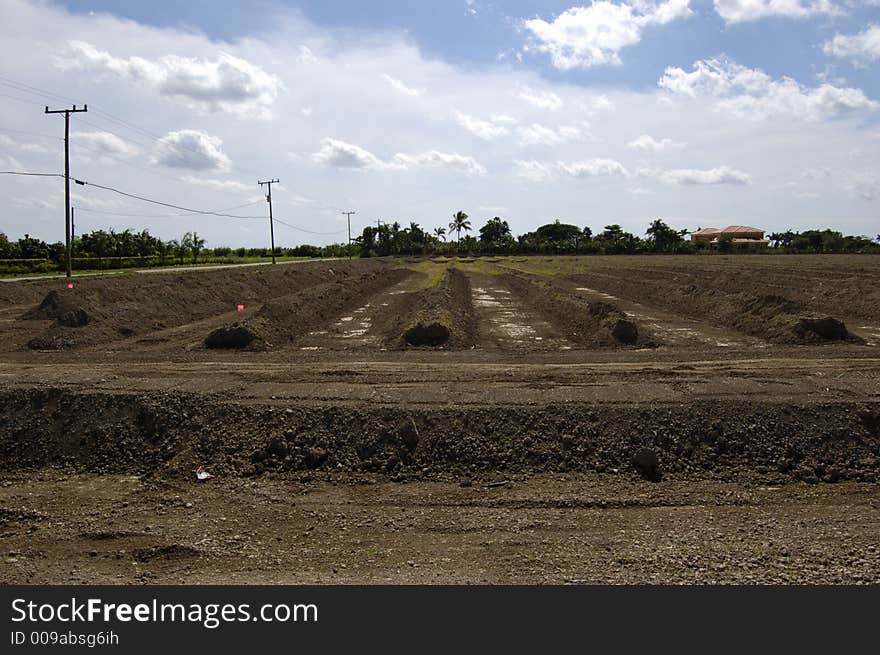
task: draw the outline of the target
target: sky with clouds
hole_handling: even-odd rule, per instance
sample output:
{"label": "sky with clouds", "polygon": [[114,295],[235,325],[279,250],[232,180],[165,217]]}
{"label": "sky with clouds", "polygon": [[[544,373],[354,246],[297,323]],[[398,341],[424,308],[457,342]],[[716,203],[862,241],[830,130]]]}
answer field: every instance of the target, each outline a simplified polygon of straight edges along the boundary
{"label": "sky with clouds", "polygon": [[[0,0],[0,170],[63,173],[63,117],[43,114],[43,108],[88,104],[90,112],[71,116],[72,177],[168,203],[236,216],[186,214],[91,186],[72,186],[78,232],[99,228],[144,229],[168,239],[196,229],[211,245],[265,246],[267,205],[256,180],[280,178],[273,194],[279,245],[344,241],[346,210],[353,210],[353,232],[380,219],[431,228],[447,224],[455,210],[465,209],[476,226],[499,214],[519,233],[554,219],[599,229],[613,222],[639,234],[658,216],[677,228],[750,224],[772,231],[824,227],[874,236],[880,228],[880,0],[586,0],[582,3],[471,0],[379,1],[133,2]],[[0,175],[1,230],[14,238],[26,233],[51,241],[63,239],[63,180]]]}

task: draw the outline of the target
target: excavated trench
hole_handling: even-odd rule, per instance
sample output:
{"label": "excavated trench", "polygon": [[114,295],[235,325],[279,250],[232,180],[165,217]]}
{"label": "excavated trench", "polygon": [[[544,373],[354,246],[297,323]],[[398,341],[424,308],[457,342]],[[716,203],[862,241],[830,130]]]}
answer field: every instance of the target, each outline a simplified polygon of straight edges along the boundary
{"label": "excavated trench", "polygon": [[294,404],[240,404],[205,395],[178,393],[75,393],[57,388],[0,391],[0,407],[6,422],[0,437],[0,470],[54,466],[77,472],[148,474],[174,478],[189,477],[198,466],[209,466],[215,474],[234,476],[304,472],[345,473],[374,472],[402,479],[430,476],[461,476],[490,472],[595,471],[629,475],[649,480],[672,476],[730,479],[753,478],[770,485],[794,480],[834,482],[844,480],[880,482],[880,402],[833,402],[809,405],[703,400],[685,404],[598,404],[393,406],[371,403],[340,406],[334,403]]}

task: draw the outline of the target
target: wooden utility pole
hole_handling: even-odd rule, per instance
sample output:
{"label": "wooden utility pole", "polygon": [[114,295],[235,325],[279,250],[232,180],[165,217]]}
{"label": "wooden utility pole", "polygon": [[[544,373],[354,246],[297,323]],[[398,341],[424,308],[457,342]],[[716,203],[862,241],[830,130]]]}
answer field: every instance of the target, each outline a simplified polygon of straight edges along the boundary
{"label": "wooden utility pole", "polygon": [[54,110],[50,110],[48,106],[45,107],[45,114],[64,114],[65,118],[65,135],[64,139],[65,151],[65,229],[66,255],[66,277],[70,278],[72,276],[71,233],[71,221],[70,190],[69,186],[70,178],[69,151],[69,119],[71,113],[87,112],[87,104],[79,109],[74,104],[72,109]]}
{"label": "wooden utility pole", "polygon": [[348,251],[349,259],[353,258],[352,257],[351,252],[351,226],[350,219],[351,215],[355,215],[357,213],[353,211],[343,211],[341,213],[347,216],[348,222]]}
{"label": "wooden utility pole", "polygon": [[272,255],[272,261],[273,265],[276,264],[275,246],[274,237],[274,225],[272,201],[271,185],[279,183],[279,179],[271,179],[273,180],[262,181],[258,181],[259,186],[267,185],[268,189],[267,199],[269,206],[270,232]]}

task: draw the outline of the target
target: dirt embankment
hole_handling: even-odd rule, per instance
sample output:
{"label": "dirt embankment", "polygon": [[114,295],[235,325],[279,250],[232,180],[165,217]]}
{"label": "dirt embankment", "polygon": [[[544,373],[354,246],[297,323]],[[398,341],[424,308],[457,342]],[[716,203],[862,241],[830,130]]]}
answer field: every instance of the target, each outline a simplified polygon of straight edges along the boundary
{"label": "dirt embankment", "polygon": [[450,349],[470,349],[477,343],[477,327],[472,302],[469,278],[458,269],[449,266],[437,285],[414,292],[397,296],[397,300],[389,306],[386,313],[388,325],[382,328],[386,335],[385,346],[391,349],[418,347]]}
{"label": "dirt embankment", "polygon": [[591,302],[574,294],[549,280],[524,273],[507,273],[501,276],[503,283],[538,310],[553,324],[565,333],[572,341],[591,348],[640,347],[653,347],[657,345],[657,338],[611,302]]}
{"label": "dirt embankment", "polygon": [[570,280],[635,301],[729,328],[779,344],[816,344],[835,341],[860,342],[859,338],[851,334],[839,319],[811,309],[807,304],[779,294],[762,292],[760,288],[744,289],[717,281],[666,276],[635,270],[613,274],[598,272],[569,275]]}
{"label": "dirt embankment", "polygon": [[47,292],[40,304],[20,317],[19,324],[23,327],[26,321],[53,321],[50,325],[30,323],[34,333],[28,344],[31,349],[44,350],[70,349],[116,341],[182,325],[234,310],[239,303],[249,307],[264,300],[333,279],[344,279],[381,266],[371,262],[335,262],[329,263],[311,263],[180,273],[136,274],[74,279],[74,289],[68,289],[66,280],[39,283]]}
{"label": "dirt embankment", "polygon": [[0,392],[0,403],[6,424],[0,436],[0,469],[11,470],[29,467],[58,466],[77,471],[151,474],[186,478],[199,465],[211,466],[215,474],[248,476],[271,472],[378,472],[406,480],[424,475],[459,478],[489,472],[542,472],[575,471],[619,472],[650,480],[679,475],[725,479],[747,477],[773,484],[795,479],[811,482],[847,480],[880,481],[880,407],[875,403],[829,403],[821,405],[779,407],[773,403],[702,401],[683,406],[567,405],[399,409],[380,405],[337,406],[292,406],[238,405],[203,396],[180,394],[71,394],[55,388]]}
{"label": "dirt embankment", "polygon": [[376,271],[371,271],[355,277],[349,277],[308,287],[296,293],[274,298],[265,303],[253,317],[211,331],[205,338],[206,348],[251,349],[265,349],[287,344],[326,323],[339,314],[358,305],[365,296],[376,293],[401,281],[413,273],[407,269],[394,268]]}

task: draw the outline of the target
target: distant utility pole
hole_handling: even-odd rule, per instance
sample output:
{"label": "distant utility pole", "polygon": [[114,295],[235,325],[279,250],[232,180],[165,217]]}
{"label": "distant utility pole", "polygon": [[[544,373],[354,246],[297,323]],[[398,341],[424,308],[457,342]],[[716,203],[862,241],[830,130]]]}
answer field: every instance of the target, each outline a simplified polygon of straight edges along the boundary
{"label": "distant utility pole", "polygon": [[270,231],[272,254],[272,261],[273,265],[276,263],[274,233],[274,223],[272,207],[272,202],[271,185],[279,183],[279,179],[271,179],[273,180],[262,181],[258,181],[259,186],[267,185],[268,189],[267,199],[269,206]]}
{"label": "distant utility pole", "polygon": [[343,211],[342,214],[347,215],[348,223],[348,248],[349,260],[352,257],[351,252],[351,226],[350,219],[351,215],[356,215],[356,212],[352,211]]}
{"label": "distant utility pole", "polygon": [[48,106],[45,107],[45,114],[64,114],[65,118],[65,135],[64,139],[65,153],[65,228],[66,254],[66,277],[70,278],[72,274],[71,247],[71,221],[70,190],[69,186],[70,176],[69,153],[69,119],[71,113],[87,112],[87,105],[84,105],[80,110],[74,104],[72,109],[54,110],[50,110]]}

